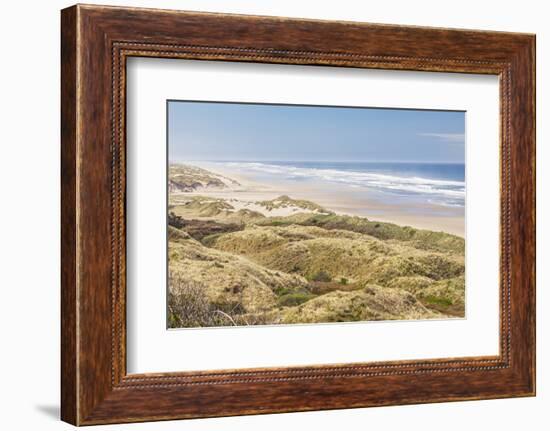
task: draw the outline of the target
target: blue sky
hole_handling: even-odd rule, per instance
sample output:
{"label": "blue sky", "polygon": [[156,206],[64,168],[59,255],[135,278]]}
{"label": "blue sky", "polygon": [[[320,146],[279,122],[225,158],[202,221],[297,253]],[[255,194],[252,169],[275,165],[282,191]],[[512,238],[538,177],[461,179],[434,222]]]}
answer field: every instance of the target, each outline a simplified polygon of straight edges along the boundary
{"label": "blue sky", "polygon": [[362,108],[319,107],[291,105],[247,104],[172,101],[168,103],[169,161],[215,160],[264,161],[387,161],[410,162],[444,162],[463,163],[465,155],[465,113],[456,111],[438,111]]}

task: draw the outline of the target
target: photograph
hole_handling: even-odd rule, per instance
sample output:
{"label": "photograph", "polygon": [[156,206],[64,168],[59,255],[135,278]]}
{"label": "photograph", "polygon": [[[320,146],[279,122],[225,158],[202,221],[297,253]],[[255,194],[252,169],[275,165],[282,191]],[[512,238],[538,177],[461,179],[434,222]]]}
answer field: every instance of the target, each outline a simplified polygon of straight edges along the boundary
{"label": "photograph", "polygon": [[169,100],[167,104],[168,128],[167,223],[168,255],[167,328],[184,328],[465,318],[465,111],[453,111]]}

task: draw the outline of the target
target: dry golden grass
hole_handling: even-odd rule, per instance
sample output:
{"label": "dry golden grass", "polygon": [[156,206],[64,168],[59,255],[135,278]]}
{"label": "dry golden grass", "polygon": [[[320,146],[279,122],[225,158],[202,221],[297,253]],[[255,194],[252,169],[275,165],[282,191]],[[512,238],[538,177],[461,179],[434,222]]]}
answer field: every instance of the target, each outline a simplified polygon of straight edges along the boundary
{"label": "dry golden grass", "polygon": [[369,285],[360,291],[345,292],[339,291],[326,294],[310,300],[301,305],[289,309],[284,312],[282,322],[287,323],[345,322],[356,321],[426,319],[441,317],[439,313],[427,309],[411,294],[402,290],[386,288],[374,285]]}

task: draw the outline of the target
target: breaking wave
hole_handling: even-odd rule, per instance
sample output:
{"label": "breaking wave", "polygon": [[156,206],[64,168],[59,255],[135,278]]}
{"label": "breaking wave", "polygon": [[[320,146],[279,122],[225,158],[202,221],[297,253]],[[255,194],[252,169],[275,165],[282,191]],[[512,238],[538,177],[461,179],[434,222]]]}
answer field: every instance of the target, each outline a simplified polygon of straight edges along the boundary
{"label": "breaking wave", "polygon": [[301,180],[320,180],[356,188],[367,188],[396,194],[407,195],[426,196],[426,201],[442,205],[457,206],[463,206],[465,198],[465,181],[427,178],[419,176],[403,176],[396,172],[388,173],[372,172],[368,167],[363,170],[333,169],[335,168],[297,166],[288,164],[278,164],[255,162],[225,162],[222,164],[229,168],[250,171],[255,171],[260,174],[277,176],[279,178]]}

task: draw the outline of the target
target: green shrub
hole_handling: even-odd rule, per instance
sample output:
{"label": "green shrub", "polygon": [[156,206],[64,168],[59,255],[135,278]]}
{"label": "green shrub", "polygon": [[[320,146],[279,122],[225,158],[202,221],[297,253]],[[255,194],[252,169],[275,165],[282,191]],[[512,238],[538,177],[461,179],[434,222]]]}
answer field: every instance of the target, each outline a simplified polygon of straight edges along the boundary
{"label": "green shrub", "polygon": [[290,307],[299,305],[312,299],[317,296],[310,293],[300,292],[293,292],[295,293],[290,293],[283,295],[278,298],[278,305],[282,307]]}
{"label": "green shrub", "polygon": [[425,302],[430,304],[437,305],[445,307],[449,307],[449,306],[453,305],[453,301],[451,299],[443,297],[439,297],[430,295],[423,298]]}
{"label": "green shrub", "polygon": [[322,270],[320,270],[320,271],[313,275],[314,276],[310,279],[313,281],[320,282],[329,282],[333,279],[332,278],[326,271]]}
{"label": "green shrub", "polygon": [[290,288],[286,287],[277,287],[274,291],[274,292],[277,296],[281,296],[286,295],[293,292],[294,291]]}
{"label": "green shrub", "polygon": [[348,283],[348,279],[343,277],[340,280],[340,284],[345,285],[349,284]]}
{"label": "green shrub", "polygon": [[274,220],[265,224],[272,226],[286,226],[290,223],[280,220]]}
{"label": "green shrub", "polygon": [[172,212],[169,212],[168,217],[168,225],[174,227],[178,229],[182,229],[185,225],[185,220],[181,217]]}

